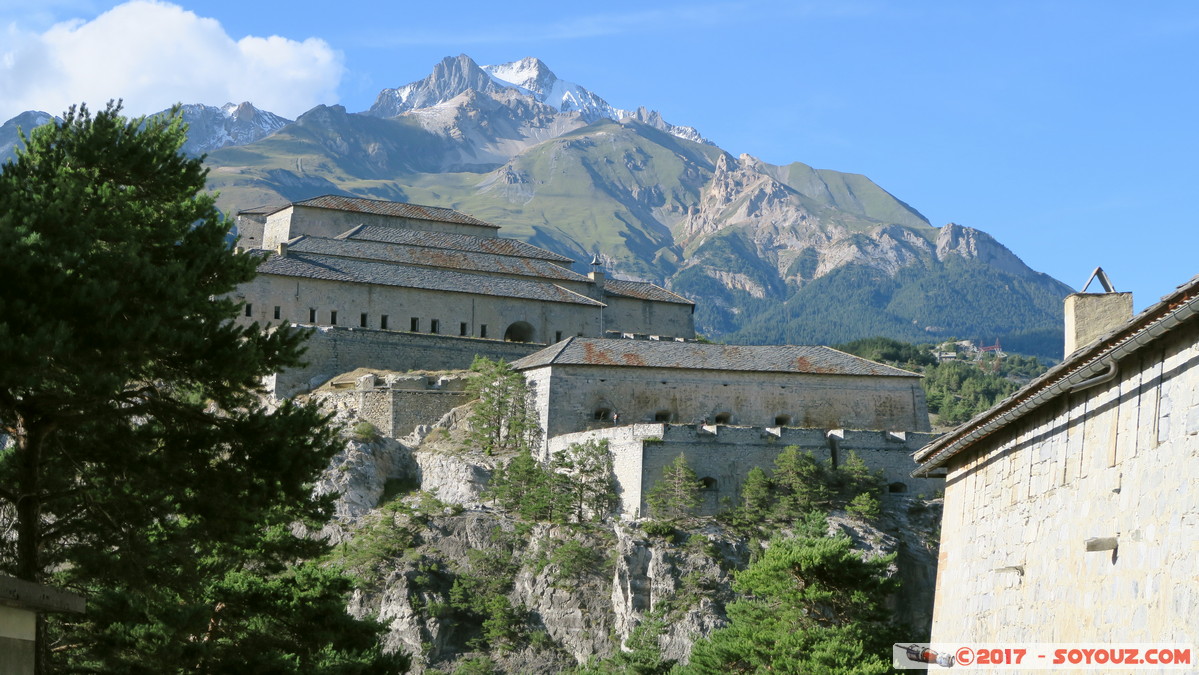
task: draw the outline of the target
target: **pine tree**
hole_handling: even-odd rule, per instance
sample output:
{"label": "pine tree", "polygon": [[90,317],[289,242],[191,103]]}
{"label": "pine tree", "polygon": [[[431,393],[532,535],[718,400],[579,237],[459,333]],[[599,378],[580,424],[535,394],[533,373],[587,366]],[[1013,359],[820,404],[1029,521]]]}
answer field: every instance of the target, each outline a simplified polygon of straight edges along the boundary
{"label": "pine tree", "polygon": [[880,674],[890,672],[890,644],[900,638],[885,606],[886,596],[896,587],[887,570],[894,557],[863,560],[848,538],[812,536],[814,529],[810,516],[802,519],[804,533],[789,539],[774,539],[763,555],[735,577],[734,588],[741,597],[727,606],[730,623],[694,645],[689,665],[680,670],[684,673],[748,672]]}
{"label": "pine tree", "polygon": [[789,446],[783,450],[776,459],[772,479],[776,494],[775,517],[783,521],[790,521],[813,509],[826,506],[830,499],[830,491],[828,487],[828,477],[824,467],[808,452],[804,452],[795,446]]}
{"label": "pine tree", "polygon": [[521,374],[512,370],[505,361],[494,361],[477,355],[471,366],[473,374],[467,385],[468,392],[476,397],[470,418],[470,431],[469,439],[473,446],[488,455],[514,453],[532,449],[540,437],[541,432],[531,400],[531,393],[526,382]]}
{"label": "pine tree", "polygon": [[645,496],[653,516],[667,520],[676,520],[693,515],[701,502],[701,492],[702,486],[695,473],[687,464],[685,454],[681,453],[665,470],[662,477]]}
{"label": "pine tree", "polygon": [[[0,173],[0,418],[9,447],[0,452],[0,516],[15,523],[12,537],[0,537],[0,570],[29,581],[59,584],[88,596],[88,614],[40,624],[42,647],[54,640],[53,662],[43,650],[37,668],[145,672],[244,672],[249,659],[278,664],[271,672],[361,672],[399,667],[376,653],[374,626],[325,614],[349,589],[339,576],[296,564],[323,551],[321,543],[291,535],[292,524],[323,524],[330,503],[312,498],[312,483],[339,446],[317,409],[289,403],[268,410],[258,400],[261,377],[299,362],[302,334],[237,324],[236,286],[253,278],[259,258],[232,250],[226,242],[233,224],[217,211],[200,161],[178,154],[186,135],[178,111],[160,118],[127,120],[113,103],[93,117],[85,107],[69,110],[62,122],[39,127]],[[272,617],[289,616],[288,629],[280,632]]]}

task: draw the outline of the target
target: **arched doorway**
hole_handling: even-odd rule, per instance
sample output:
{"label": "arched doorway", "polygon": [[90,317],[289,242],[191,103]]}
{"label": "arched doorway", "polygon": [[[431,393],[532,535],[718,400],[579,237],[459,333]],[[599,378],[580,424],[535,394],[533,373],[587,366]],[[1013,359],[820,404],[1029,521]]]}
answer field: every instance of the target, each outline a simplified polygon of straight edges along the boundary
{"label": "arched doorway", "polygon": [[534,341],[534,328],[528,323],[521,320],[510,325],[506,330],[504,336],[504,341],[525,343]]}

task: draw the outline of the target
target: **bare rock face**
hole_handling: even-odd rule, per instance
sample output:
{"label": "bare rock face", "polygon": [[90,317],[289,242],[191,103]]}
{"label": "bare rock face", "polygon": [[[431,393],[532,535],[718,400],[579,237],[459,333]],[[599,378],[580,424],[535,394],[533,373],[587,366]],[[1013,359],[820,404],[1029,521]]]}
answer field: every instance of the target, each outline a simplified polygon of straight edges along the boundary
{"label": "bare rock face", "polygon": [[936,258],[943,261],[949,256],[955,254],[967,259],[976,259],[1011,274],[1022,276],[1035,274],[1016,255],[985,232],[953,223],[941,227],[936,242]]}

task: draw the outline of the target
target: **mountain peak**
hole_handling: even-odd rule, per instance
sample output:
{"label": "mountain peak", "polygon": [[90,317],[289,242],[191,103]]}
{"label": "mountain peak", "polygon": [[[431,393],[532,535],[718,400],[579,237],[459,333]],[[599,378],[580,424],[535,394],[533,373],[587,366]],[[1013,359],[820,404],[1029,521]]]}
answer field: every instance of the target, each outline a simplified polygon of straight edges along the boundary
{"label": "mountain peak", "polygon": [[558,79],[545,63],[535,57],[526,57],[519,60],[503,64],[483,66],[482,69],[502,86],[522,89],[535,96],[542,99],[551,90]]}

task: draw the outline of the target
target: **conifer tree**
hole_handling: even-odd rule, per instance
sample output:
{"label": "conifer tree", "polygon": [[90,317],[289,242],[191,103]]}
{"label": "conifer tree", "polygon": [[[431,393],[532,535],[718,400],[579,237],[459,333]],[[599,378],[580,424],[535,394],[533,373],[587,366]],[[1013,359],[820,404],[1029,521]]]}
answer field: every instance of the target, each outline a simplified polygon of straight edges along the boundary
{"label": "conifer tree", "polygon": [[0,519],[14,523],[11,537],[0,537],[0,571],[25,580],[57,584],[88,596],[86,615],[40,623],[39,673],[68,668],[88,672],[368,672],[400,666],[377,655],[375,629],[344,615],[342,599],[349,586],[337,573],[296,564],[323,551],[323,544],[291,534],[293,523],[317,526],[327,518],[329,501],[312,499],[312,484],[339,446],[317,409],[285,402],[272,411],[259,402],[261,377],[299,362],[302,334],[235,324],[240,305],[230,294],[254,275],[259,258],[235,251],[226,243],[233,223],[220,214],[206,193],[202,162],[178,154],[186,136],[178,110],[161,118],[127,120],[112,103],[93,117],[84,106],[67,112],[62,122],[37,128],[0,172],[0,412]]}
{"label": "conifer tree", "polygon": [[523,376],[513,370],[503,360],[495,361],[476,355],[471,368],[473,374],[468,382],[467,389],[476,399],[470,418],[470,442],[486,454],[507,454],[532,449],[541,432],[531,401],[531,393]]}
{"label": "conifer tree", "polygon": [[684,452],[680,454],[664,471],[662,479],[657,482],[645,496],[653,516],[667,520],[675,520],[693,515],[701,502],[701,493],[702,485],[694,471],[688,466]]}
{"label": "conifer tree", "polygon": [[846,536],[821,537],[811,515],[802,517],[798,534],[791,538],[775,538],[763,555],[735,577],[734,588],[741,597],[727,606],[730,623],[694,645],[689,665],[680,670],[684,673],[748,672],[882,674],[890,672],[890,645],[900,638],[885,606],[886,596],[897,586],[887,572],[894,556],[863,560]]}

